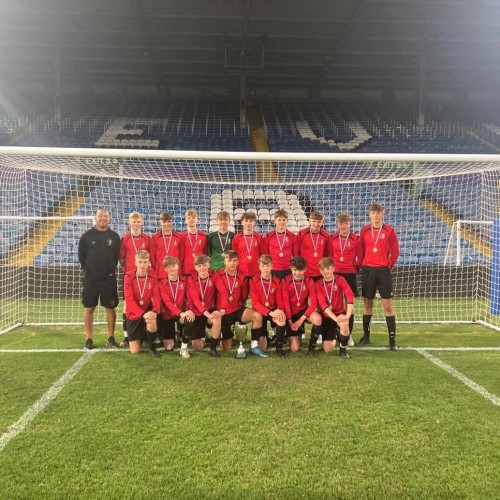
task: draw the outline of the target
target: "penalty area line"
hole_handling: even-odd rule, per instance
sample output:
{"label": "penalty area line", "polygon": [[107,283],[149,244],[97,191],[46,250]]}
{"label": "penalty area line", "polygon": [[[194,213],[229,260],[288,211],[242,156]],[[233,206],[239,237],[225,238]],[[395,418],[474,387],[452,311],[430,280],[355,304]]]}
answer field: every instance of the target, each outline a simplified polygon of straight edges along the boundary
{"label": "penalty area line", "polygon": [[483,387],[473,381],[451,366],[444,362],[438,358],[427,352],[423,349],[416,349],[418,353],[427,359],[440,368],[447,372],[460,381],[468,387],[482,396],[497,406],[500,406],[500,398],[494,394],[493,394],[488,391]]}
{"label": "penalty area line", "polygon": [[92,355],[92,351],[84,353],[46,392],[40,399],[33,404],[19,419],[19,420],[7,428],[5,432],[0,437],[0,454],[11,440],[24,431],[28,424],[34,420],[38,414],[42,412],[57,396],[67,383],[72,380],[81,369],[90,359]]}

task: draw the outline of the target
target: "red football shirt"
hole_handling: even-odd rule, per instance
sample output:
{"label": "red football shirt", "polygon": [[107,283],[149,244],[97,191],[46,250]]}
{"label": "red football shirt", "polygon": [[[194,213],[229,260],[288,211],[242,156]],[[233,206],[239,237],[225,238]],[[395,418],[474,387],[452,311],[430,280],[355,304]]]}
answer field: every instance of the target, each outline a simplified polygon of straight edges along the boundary
{"label": "red football shirt", "polygon": [[184,277],[178,276],[177,280],[173,281],[168,278],[159,280],[158,286],[161,300],[161,317],[166,320],[172,319],[180,315],[180,313],[186,310],[186,281]]}
{"label": "red football shirt", "polygon": [[267,254],[271,256],[273,261],[272,269],[281,271],[290,269],[290,262],[291,258],[298,255],[298,250],[296,236],[289,229],[282,233],[278,233],[276,230],[272,230],[263,237],[261,249],[261,254]]}
{"label": "red football shirt", "polygon": [[138,277],[135,270],[124,275],[124,296],[126,303],[126,315],[128,319],[133,320],[140,319],[148,310],[152,310],[159,314],[160,308],[160,296],[158,290],[158,285],[157,280],[151,269],[145,277]]}
{"label": "red football shirt", "polygon": [[205,232],[197,230],[193,235],[186,230],[182,232],[180,246],[181,244],[181,253],[182,257],[181,262],[181,274],[188,275],[195,272],[194,260],[197,255],[208,254],[207,235]]}
{"label": "red football shirt", "polygon": [[335,315],[343,313],[346,311],[345,302],[354,304],[354,295],[350,287],[346,281],[342,276],[335,276],[332,280],[328,282],[323,279],[318,280],[315,284],[318,305],[322,312],[322,316],[326,318],[329,317],[325,314],[324,310],[330,306]]}
{"label": "red football shirt", "polygon": [[322,229],[317,233],[312,233],[309,228],[304,228],[297,234],[298,255],[301,255],[306,260],[307,264],[305,275],[308,276],[320,276],[321,274],[319,270],[318,263],[321,258],[329,256],[329,235],[326,230]]}
{"label": "red football shirt", "polygon": [[239,263],[239,270],[247,277],[256,275],[260,273],[259,268],[258,260],[261,254],[262,236],[258,233],[254,231],[251,235],[246,235],[242,232],[237,233],[234,237],[232,243],[232,250],[238,253]]}
{"label": "red football shirt", "polygon": [[[219,293],[217,303],[217,309],[226,308],[225,314],[229,314],[238,310],[245,305],[249,294],[248,285],[248,281],[242,273],[238,271],[235,276],[228,274],[225,269],[220,269],[217,273],[221,285],[224,289],[226,293],[222,297]],[[223,303],[223,298],[227,298],[227,302]]]}
{"label": "red football shirt", "polygon": [[360,247],[359,236],[354,233],[350,232],[347,237],[342,237],[338,231],[330,236],[330,256],[334,259],[335,271],[337,273],[342,273],[346,274],[351,273],[356,273],[359,271],[361,260],[361,251]]}
{"label": "red football shirt", "polygon": [[142,233],[138,236],[134,236],[128,231],[121,239],[119,256],[119,260],[123,267],[124,273],[132,272],[136,271],[135,258],[136,253],[140,251],[146,251],[150,252],[150,245],[151,237],[145,233]]}
{"label": "red football shirt", "polygon": [[308,318],[317,308],[317,304],[315,286],[314,281],[306,276],[304,276],[303,280],[295,281],[292,275],[288,275],[282,280],[281,285],[283,300],[284,311],[287,319],[291,319],[292,316],[306,309],[305,314]]}
{"label": "red football shirt", "polygon": [[379,228],[375,228],[370,224],[363,227],[360,232],[361,262],[363,266],[374,267],[388,267],[392,269],[396,262],[399,256],[400,249],[397,235],[393,227],[385,223]]}
{"label": "red football shirt", "polygon": [[151,258],[152,266],[158,278],[166,278],[167,274],[163,267],[163,261],[166,256],[175,257],[182,263],[182,254],[180,242],[181,240],[181,234],[175,231],[174,230],[170,236],[164,235],[162,231],[157,231],[151,238]]}
{"label": "red football shirt", "polygon": [[280,284],[280,281],[277,277],[273,276],[268,280],[262,279],[260,274],[250,279],[250,295],[252,304],[252,308],[259,312],[265,317],[272,311],[276,309],[283,309],[283,301]]}

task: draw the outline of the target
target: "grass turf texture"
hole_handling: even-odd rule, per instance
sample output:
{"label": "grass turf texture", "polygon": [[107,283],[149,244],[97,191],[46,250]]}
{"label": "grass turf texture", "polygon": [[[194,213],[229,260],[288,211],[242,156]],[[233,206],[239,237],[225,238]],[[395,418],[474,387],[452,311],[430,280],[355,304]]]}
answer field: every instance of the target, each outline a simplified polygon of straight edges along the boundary
{"label": "grass turf texture", "polygon": [[[133,357],[125,351],[96,353],[47,408],[0,453],[0,490],[5,498],[439,498],[496,498],[500,481],[498,439],[499,408],[414,351],[372,351],[353,349],[351,362],[341,362],[337,352],[312,359],[301,353],[282,358],[235,360],[233,351],[214,361],[205,351],[185,361],[175,352],[155,360],[144,354]],[[4,353],[0,353],[2,433],[81,356],[77,353]],[[399,344],[417,347],[499,347],[500,333],[475,325],[401,325],[398,336]],[[82,348],[81,328],[58,327],[22,328],[0,336],[0,348]],[[500,393],[498,370],[500,352],[431,352],[496,395]],[[382,325],[374,327],[373,345],[387,345],[387,335]],[[106,335],[101,328],[95,339],[99,347],[105,347]]]}

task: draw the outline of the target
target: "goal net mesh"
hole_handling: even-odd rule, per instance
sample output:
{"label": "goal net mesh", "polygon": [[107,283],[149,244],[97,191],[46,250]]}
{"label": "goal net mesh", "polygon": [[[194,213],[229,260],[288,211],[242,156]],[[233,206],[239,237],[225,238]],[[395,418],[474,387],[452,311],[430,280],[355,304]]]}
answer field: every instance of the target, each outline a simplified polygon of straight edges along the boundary
{"label": "goal net mesh", "polygon": [[[112,214],[111,227],[122,236],[128,230],[127,221],[130,212],[137,211],[144,215],[144,231],[151,234],[159,230],[159,213],[166,211],[174,213],[174,229],[184,230],[184,212],[189,208],[196,208],[200,215],[200,230],[215,231],[217,212],[226,209],[232,216],[231,229],[240,231],[239,219],[243,211],[254,210],[258,218],[257,230],[264,233],[272,229],[272,215],[277,208],[289,212],[289,228],[295,232],[308,225],[307,217],[313,209],[325,212],[325,229],[333,233],[338,212],[350,212],[355,233],[368,222],[368,207],[373,201],[385,205],[385,222],[397,229],[402,253],[394,270],[396,314],[399,322],[481,322],[500,328],[499,317],[491,311],[491,291],[498,279],[492,279],[493,247],[493,221],[498,218],[500,161],[494,156],[463,157],[416,155],[294,154],[210,153],[170,151],[127,151],[0,148],[0,262],[2,283],[0,289],[0,333],[22,324],[82,324],[83,314],[80,298],[82,276],[77,255],[78,239],[90,227],[97,208],[108,208]],[[355,309],[357,317],[361,317],[362,301],[359,297]],[[376,307],[374,320],[382,321],[381,308]],[[105,320],[101,310],[96,321]]]}

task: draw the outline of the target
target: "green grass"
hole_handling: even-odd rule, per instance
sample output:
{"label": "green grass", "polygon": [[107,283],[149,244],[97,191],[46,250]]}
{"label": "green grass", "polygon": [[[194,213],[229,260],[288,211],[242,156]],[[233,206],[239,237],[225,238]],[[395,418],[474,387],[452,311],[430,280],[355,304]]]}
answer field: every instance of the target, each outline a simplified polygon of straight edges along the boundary
{"label": "green grass", "polygon": [[[342,363],[337,352],[311,359],[302,352],[282,358],[235,360],[234,351],[212,360],[205,351],[185,361],[176,353],[164,354],[157,361],[144,354],[134,357],[125,351],[96,352],[46,409],[0,452],[0,489],[3,498],[226,498],[230,499],[265,498],[497,498],[500,481],[498,435],[500,408],[413,350],[396,351],[352,349],[352,360]],[[0,429],[4,433],[82,354],[76,353],[26,353],[0,352],[0,374],[2,378]],[[500,347],[500,333],[476,325],[400,325],[397,343],[410,347]],[[436,351],[430,353],[500,397],[500,351]],[[81,348],[83,344],[82,328],[24,327],[0,336],[0,349]],[[373,346],[385,346],[388,340],[382,324],[373,331]],[[101,328],[95,337],[98,348],[105,345],[106,335]]]}

